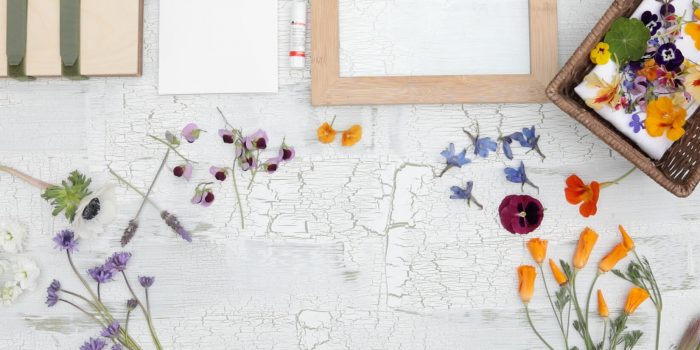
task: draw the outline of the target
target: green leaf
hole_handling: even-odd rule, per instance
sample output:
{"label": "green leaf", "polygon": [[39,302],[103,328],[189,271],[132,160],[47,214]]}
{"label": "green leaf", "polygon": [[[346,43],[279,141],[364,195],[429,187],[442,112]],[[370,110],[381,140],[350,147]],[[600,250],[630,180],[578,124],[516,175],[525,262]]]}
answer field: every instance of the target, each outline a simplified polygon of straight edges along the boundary
{"label": "green leaf", "polygon": [[623,65],[630,61],[640,60],[646,52],[647,44],[651,37],[649,29],[645,26],[643,22],[637,19],[626,18],[622,17],[615,21],[606,35],[604,41],[610,46],[610,50],[613,56],[617,61],[619,65]]}
{"label": "green leaf", "polygon": [[74,220],[79,205],[81,200],[90,194],[89,187],[91,180],[77,171],[72,171],[67,180],[64,180],[60,186],[49,186],[42,195],[42,198],[50,202],[54,209],[51,215],[56,216],[63,211],[67,219],[71,222]]}

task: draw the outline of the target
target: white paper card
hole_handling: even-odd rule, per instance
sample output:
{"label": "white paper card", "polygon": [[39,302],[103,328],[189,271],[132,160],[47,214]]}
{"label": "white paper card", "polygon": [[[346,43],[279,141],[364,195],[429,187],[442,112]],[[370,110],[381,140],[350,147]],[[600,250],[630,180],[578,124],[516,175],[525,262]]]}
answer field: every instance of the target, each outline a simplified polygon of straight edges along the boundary
{"label": "white paper card", "polygon": [[160,2],[159,67],[159,94],[244,93],[273,93],[278,91],[278,45],[277,0],[168,0]]}

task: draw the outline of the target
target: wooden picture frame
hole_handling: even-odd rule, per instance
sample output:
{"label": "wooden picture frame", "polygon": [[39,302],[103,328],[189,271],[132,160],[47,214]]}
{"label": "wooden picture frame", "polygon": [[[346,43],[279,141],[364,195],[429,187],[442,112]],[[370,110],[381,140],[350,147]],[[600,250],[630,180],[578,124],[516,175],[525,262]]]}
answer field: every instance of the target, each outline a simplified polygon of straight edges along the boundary
{"label": "wooden picture frame", "polygon": [[412,104],[489,103],[540,103],[548,101],[545,94],[546,86],[559,70],[558,57],[557,12],[556,0],[529,0],[530,46],[530,74],[504,75],[419,76],[379,77],[340,77],[339,0],[311,0],[312,56],[312,105]]}

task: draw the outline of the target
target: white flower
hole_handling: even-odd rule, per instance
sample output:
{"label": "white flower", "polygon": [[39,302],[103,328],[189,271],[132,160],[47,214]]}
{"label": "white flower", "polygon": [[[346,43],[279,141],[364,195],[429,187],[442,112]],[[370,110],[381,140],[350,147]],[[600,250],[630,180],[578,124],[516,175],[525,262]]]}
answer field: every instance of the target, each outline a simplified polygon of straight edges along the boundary
{"label": "white flower", "polygon": [[9,253],[18,253],[23,251],[23,240],[27,233],[26,227],[20,223],[15,221],[0,221],[0,247],[5,251]]}
{"label": "white flower", "polygon": [[116,205],[115,186],[109,185],[98,190],[82,199],[78,208],[76,216],[73,222],[73,228],[76,235],[82,238],[92,238],[104,232],[105,226],[113,221],[116,216]]}
{"label": "white flower", "polygon": [[15,263],[14,267],[15,279],[14,283],[18,285],[23,290],[27,290],[32,291],[36,288],[37,284],[37,280],[40,274],[40,270],[37,264],[32,260],[24,258],[19,258]]}
{"label": "white flower", "polygon": [[7,281],[5,284],[4,288],[0,289],[0,301],[6,305],[13,304],[16,300],[19,295],[22,294],[22,289],[14,282]]}

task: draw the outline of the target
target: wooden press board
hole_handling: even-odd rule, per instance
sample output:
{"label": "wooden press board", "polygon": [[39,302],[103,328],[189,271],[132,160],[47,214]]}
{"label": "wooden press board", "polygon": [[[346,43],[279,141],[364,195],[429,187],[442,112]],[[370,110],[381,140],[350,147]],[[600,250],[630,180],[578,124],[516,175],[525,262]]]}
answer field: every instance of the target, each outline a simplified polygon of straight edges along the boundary
{"label": "wooden press board", "polygon": [[[143,0],[82,0],[81,5],[81,43],[80,58],[81,74],[89,76],[140,76],[142,71],[142,39],[143,17]],[[59,8],[60,0],[28,0],[26,74],[32,76],[61,76]],[[7,58],[5,53],[7,22],[7,0],[0,0],[0,75],[7,76]]]}

